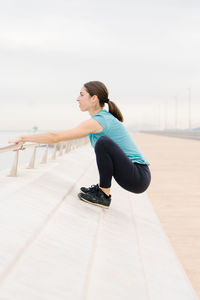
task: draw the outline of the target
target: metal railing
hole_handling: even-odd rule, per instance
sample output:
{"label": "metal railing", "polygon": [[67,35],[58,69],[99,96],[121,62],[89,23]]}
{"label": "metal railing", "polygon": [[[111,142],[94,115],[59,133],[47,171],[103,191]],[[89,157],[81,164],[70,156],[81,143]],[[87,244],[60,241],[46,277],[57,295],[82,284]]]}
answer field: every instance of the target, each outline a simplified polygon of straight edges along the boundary
{"label": "metal railing", "polygon": [[[42,164],[46,164],[49,160],[55,160],[57,156],[57,152],[59,157],[60,156],[64,155],[63,154],[71,151],[79,147],[88,143],[88,137],[84,137],[84,138],[75,139],[54,144],[49,144],[27,143],[21,143],[17,145],[7,145],[9,146],[0,147],[0,153],[4,152],[13,151],[15,152],[14,160],[9,174],[8,176],[15,177],[17,176],[18,168],[19,156],[19,152],[24,148],[22,147],[29,148],[33,148],[33,152],[27,168],[31,169],[36,167],[35,166],[36,156],[38,146],[39,147],[44,147],[44,151],[43,156],[41,162]],[[52,157],[48,157],[48,153],[49,147],[53,147],[53,152],[51,156]]]}

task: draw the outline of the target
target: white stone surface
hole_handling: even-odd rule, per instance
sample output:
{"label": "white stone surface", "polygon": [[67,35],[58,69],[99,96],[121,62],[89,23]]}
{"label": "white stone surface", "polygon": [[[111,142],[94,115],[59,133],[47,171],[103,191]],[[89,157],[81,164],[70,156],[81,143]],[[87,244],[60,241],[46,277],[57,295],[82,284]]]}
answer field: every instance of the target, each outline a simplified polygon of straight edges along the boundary
{"label": "white stone surface", "polygon": [[6,182],[8,188],[2,190],[0,204],[0,300],[83,300],[130,300],[134,299],[141,300],[168,300],[197,300],[195,293],[172,248],[153,210],[146,193],[137,195],[125,191],[113,182],[111,207],[107,210],[80,201],[77,196],[80,186],[93,184],[98,182],[98,175],[95,163],[95,159],[91,148],[85,146],[59,158],[57,162],[53,162],[36,170],[22,170],[19,178],[9,179],[9,186],[4,176],[0,174],[0,188]]}

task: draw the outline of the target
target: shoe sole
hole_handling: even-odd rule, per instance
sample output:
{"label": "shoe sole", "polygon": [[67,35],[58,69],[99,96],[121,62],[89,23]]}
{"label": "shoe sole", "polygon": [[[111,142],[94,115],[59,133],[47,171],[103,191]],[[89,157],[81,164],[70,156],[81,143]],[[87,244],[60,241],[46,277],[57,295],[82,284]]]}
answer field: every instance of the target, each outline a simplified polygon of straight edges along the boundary
{"label": "shoe sole", "polygon": [[80,189],[80,191],[81,193],[86,194],[88,192],[85,192]]}
{"label": "shoe sole", "polygon": [[78,196],[80,200],[81,200],[90,204],[104,208],[108,209],[109,207],[110,206],[106,206],[99,204],[91,202],[79,196]]}

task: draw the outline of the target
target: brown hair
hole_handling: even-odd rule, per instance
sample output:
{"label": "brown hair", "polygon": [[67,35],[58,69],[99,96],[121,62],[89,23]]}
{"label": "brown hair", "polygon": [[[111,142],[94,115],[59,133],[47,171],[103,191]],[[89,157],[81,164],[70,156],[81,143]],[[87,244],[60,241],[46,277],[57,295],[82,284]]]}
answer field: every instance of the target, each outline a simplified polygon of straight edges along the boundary
{"label": "brown hair", "polygon": [[100,106],[103,107],[104,107],[105,103],[107,103],[109,108],[109,112],[120,121],[123,122],[123,116],[121,112],[117,106],[114,102],[108,99],[108,90],[104,84],[102,82],[98,81],[91,81],[84,84],[85,89],[86,89],[90,96],[94,96],[95,95],[98,97]]}

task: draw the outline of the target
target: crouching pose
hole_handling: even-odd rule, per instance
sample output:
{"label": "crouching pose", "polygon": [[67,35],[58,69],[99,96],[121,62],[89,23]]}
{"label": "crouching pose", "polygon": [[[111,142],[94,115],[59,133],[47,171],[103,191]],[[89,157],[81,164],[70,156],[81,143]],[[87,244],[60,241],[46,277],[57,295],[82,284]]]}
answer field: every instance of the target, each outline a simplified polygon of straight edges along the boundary
{"label": "crouching pose", "polygon": [[[81,111],[88,111],[91,117],[89,120],[83,122],[76,127],[65,131],[27,135],[21,136],[15,140],[16,144],[23,142],[52,143],[83,137],[89,135],[91,144],[95,151],[97,165],[99,173],[99,183],[91,185],[91,187],[81,187],[78,197],[83,201],[103,207],[108,208],[111,202],[111,197],[110,193],[112,177],[114,177],[117,183],[123,188],[134,193],[143,193],[148,187],[151,180],[151,176],[148,162],[142,154],[131,136],[123,124],[123,116],[115,103],[108,98],[108,91],[106,87],[102,82],[96,81],[92,81],[84,84],[77,99]],[[109,112],[103,108],[107,103]]]}

